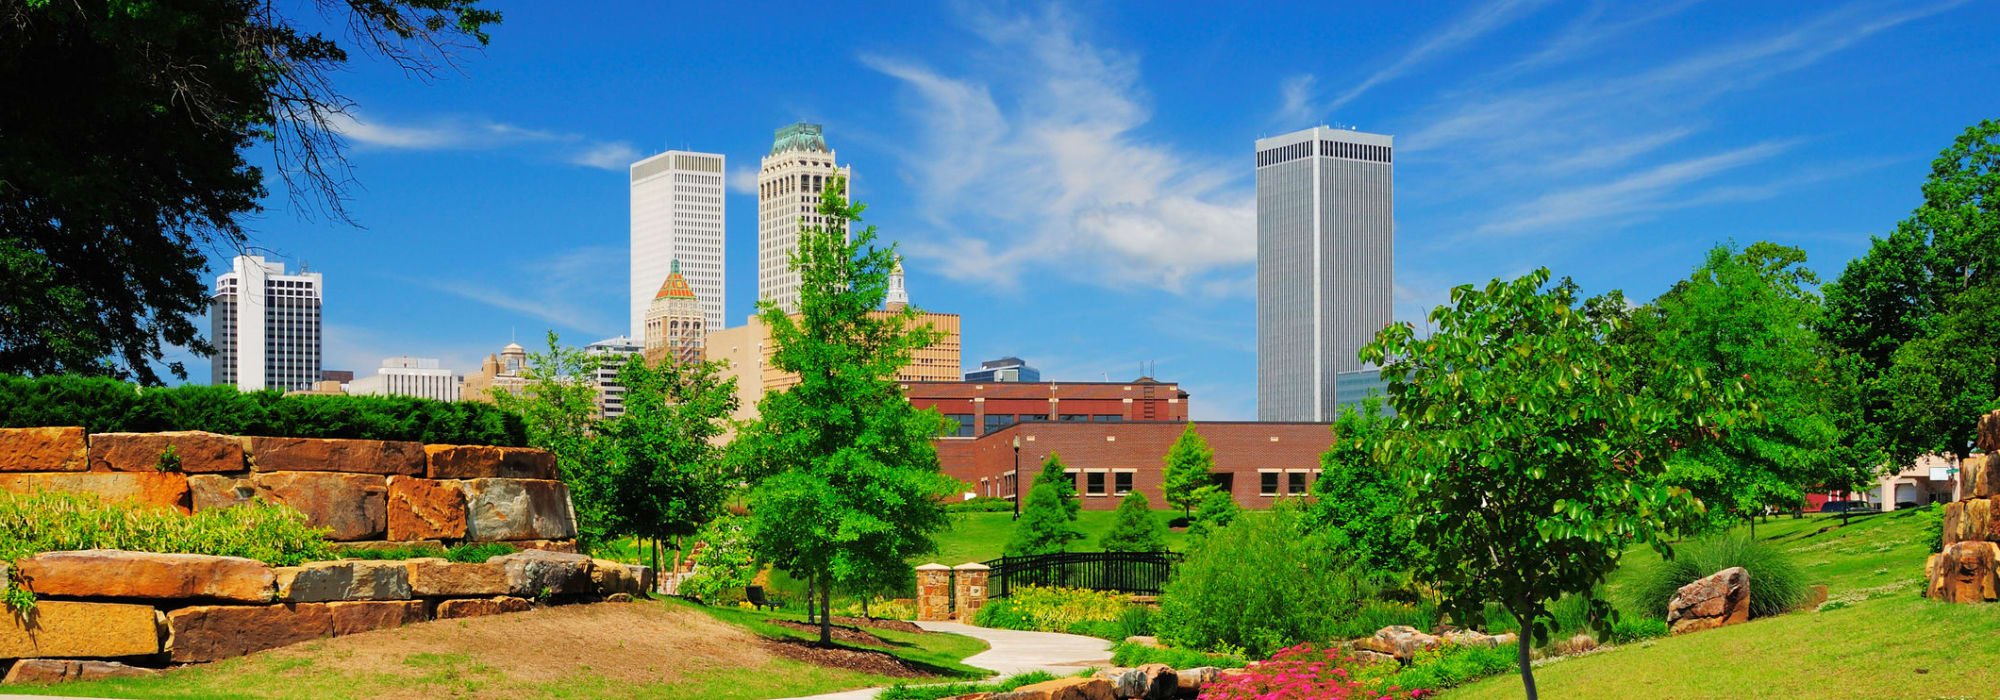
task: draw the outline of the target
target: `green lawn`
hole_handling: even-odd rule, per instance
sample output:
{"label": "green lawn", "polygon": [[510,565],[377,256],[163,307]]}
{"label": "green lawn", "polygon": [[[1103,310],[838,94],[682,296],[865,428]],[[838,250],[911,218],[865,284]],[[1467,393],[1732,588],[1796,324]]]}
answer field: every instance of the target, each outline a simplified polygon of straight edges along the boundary
{"label": "green lawn", "polygon": [[[2000,605],[1956,605],[1931,602],[1919,596],[1924,561],[1930,550],[1916,540],[1923,523],[1918,510],[1859,517],[1843,528],[1838,517],[1782,518],[1758,525],[1756,536],[1787,550],[1812,582],[1829,585],[1829,604],[1816,611],[1802,611],[1725,628],[1643,642],[1600,653],[1550,662],[1536,669],[1538,689],[1549,698],[1644,697],[1794,698],[1799,697],[1883,698],[1991,697],[2000,680]],[[1495,677],[1442,695],[1449,700],[1521,697],[1519,676]],[[1642,566],[1658,560],[1650,551],[1631,556],[1611,581],[1613,588],[1630,582]]]}
{"label": "green lawn", "polygon": [[[449,697],[669,698],[743,700],[797,696],[889,685],[910,680],[821,666],[771,655],[754,638],[813,638],[810,634],[769,623],[794,616],[707,607],[671,600],[624,606],[571,606],[493,617],[428,622],[399,629],[318,641],[217,663],[186,667],[149,678],[39,686],[7,686],[8,693],[109,697],[196,698]],[[983,641],[951,634],[915,634],[870,629],[889,646],[876,648],[936,671],[940,681],[984,678],[992,672],[961,664],[963,658],[988,649]],[[608,611],[583,611],[578,608],[616,608]]]}
{"label": "green lawn", "polygon": [[[956,513],[951,515],[951,529],[937,536],[939,552],[924,559],[952,566],[969,562],[982,562],[1000,557],[1010,533],[1013,522],[1011,512],[991,513]],[[1098,541],[1113,526],[1115,511],[1105,510],[1100,511],[1084,510],[1079,515],[1079,526],[1086,537],[1072,547],[1072,551],[1099,551]],[[1168,531],[1166,541],[1169,548],[1178,551],[1184,550],[1186,537],[1184,532]],[[1154,511],[1153,515],[1164,525],[1169,520],[1180,515],[1180,511]]]}

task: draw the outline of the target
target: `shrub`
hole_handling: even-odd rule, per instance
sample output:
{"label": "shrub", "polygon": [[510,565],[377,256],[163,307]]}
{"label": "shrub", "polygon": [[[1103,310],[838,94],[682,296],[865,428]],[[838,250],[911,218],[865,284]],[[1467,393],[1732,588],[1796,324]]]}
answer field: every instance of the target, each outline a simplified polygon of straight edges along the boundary
{"label": "shrub", "polygon": [[1071,543],[1082,540],[1083,534],[1076,524],[1076,516],[1063,499],[1058,482],[1041,482],[1030,489],[1019,520],[1014,523],[1009,540],[1003,549],[1005,556],[1020,556],[1056,553],[1065,551]]}
{"label": "shrub", "polygon": [[1296,507],[1282,504],[1270,511],[1245,513],[1226,526],[1198,540],[1162,596],[1158,635],[1174,644],[1202,650],[1242,649],[1253,655],[1263,655],[1301,641],[1324,641],[1331,637],[1339,620],[1350,617],[1355,607],[1352,583],[1343,579],[1332,552],[1300,534]]}
{"label": "shrub", "polygon": [[1671,630],[1668,625],[1662,618],[1626,615],[1621,617],[1613,623],[1605,641],[1614,644],[1625,644],[1648,639],[1667,636]]}
{"label": "shrub", "polygon": [[1484,677],[1516,672],[1517,650],[1513,647],[1451,646],[1419,652],[1410,663],[1399,670],[1392,664],[1377,664],[1363,671],[1361,678],[1371,678],[1370,671],[1381,674],[1378,684],[1409,689],[1439,690],[1459,686]]}
{"label": "shrub", "polygon": [[445,558],[448,554],[446,549],[430,545],[417,545],[382,548],[356,548],[339,550],[338,556],[349,559],[380,560],[403,560],[421,558]]}
{"label": "shrub", "polygon": [[1121,594],[1088,590],[1050,587],[1020,586],[1012,589],[1009,597],[990,600],[975,615],[975,624],[992,628],[1055,632],[1068,632],[1082,623],[1108,623],[1118,621],[1128,605],[1126,597]]}
{"label": "shrub", "polygon": [[55,375],[38,377],[0,376],[0,427],[83,426],[90,432],[155,432],[175,430],[198,430],[237,435],[375,439],[450,444],[527,445],[525,430],[519,417],[486,403],[448,402],[408,397],[349,396],[284,396],[278,391],[241,392],[230,386],[195,385],[161,388],[143,388],[106,378]]}
{"label": "shrub", "polygon": [[1115,513],[1115,522],[1100,540],[1100,545],[1105,551],[1120,552],[1157,552],[1165,549],[1165,529],[1153,514],[1147,497],[1142,492],[1135,490],[1125,495]]}
{"label": "shrub", "polygon": [[1916,531],[1916,541],[1926,552],[1933,553],[1941,551],[1943,544],[1944,507],[1932,504],[1924,506],[1917,517],[1921,519],[1921,526]]}
{"label": "shrub", "polygon": [[1112,665],[1120,667],[1132,667],[1153,663],[1161,663],[1180,669],[1208,666],[1223,668],[1242,668],[1248,663],[1239,656],[1209,653],[1186,649],[1169,647],[1165,648],[1130,642],[1119,641],[1113,644]]}
{"label": "shrub", "polygon": [[1245,674],[1223,677],[1203,688],[1201,695],[1202,700],[1340,700],[1359,698],[1387,700],[1430,697],[1428,689],[1407,689],[1392,682],[1360,680],[1356,678],[1358,663],[1339,649],[1319,649],[1306,644],[1279,649],[1270,659],[1249,665]]}
{"label": "shrub", "polygon": [[1188,534],[1194,538],[1201,538],[1232,523],[1241,510],[1231,493],[1214,487],[1206,487],[1201,490],[1196,511],[1186,526]]}
{"label": "shrub", "polygon": [[1027,685],[1058,679],[1056,675],[1043,671],[1034,671],[1027,673],[1015,675],[994,683],[964,683],[916,686],[896,685],[875,696],[879,700],[933,700],[961,695],[1008,692]]}
{"label": "shrub", "polygon": [[1350,614],[1334,622],[1328,639],[1343,638],[1357,638],[1370,636],[1385,627],[1403,625],[1425,630],[1434,629],[1441,618],[1437,605],[1429,600],[1412,603],[1374,599],[1367,599],[1361,601]]}
{"label": "shrub", "polygon": [[945,511],[950,512],[1008,512],[1012,510],[1012,502],[1006,499],[995,497],[983,496],[956,502],[952,502],[945,505]]}
{"label": "shrub", "polygon": [[1750,613],[1753,618],[1783,613],[1800,605],[1808,594],[1803,575],[1785,554],[1771,545],[1744,537],[1723,536],[1715,538],[1693,541],[1676,548],[1674,557],[1643,571],[1638,585],[1632,596],[1632,607],[1644,614],[1665,615],[1672,598],[1681,587],[1727,568],[1740,566],[1748,570],[1750,582]]}
{"label": "shrub", "polygon": [[485,543],[464,543],[451,547],[444,553],[444,557],[452,562],[465,563],[482,563],[495,556],[502,556],[515,553],[520,551],[513,546],[505,543],[493,542]]}

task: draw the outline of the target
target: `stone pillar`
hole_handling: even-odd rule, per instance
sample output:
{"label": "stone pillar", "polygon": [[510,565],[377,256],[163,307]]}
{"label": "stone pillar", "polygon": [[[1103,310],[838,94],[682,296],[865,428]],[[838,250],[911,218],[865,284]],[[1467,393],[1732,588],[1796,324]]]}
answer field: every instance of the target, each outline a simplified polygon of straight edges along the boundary
{"label": "stone pillar", "polygon": [[945,621],[951,619],[952,569],[941,564],[929,563],[915,568],[917,576],[917,590],[918,621]]}
{"label": "stone pillar", "polygon": [[957,621],[971,625],[978,610],[988,598],[988,581],[990,568],[980,563],[965,563],[953,568],[956,575]]}

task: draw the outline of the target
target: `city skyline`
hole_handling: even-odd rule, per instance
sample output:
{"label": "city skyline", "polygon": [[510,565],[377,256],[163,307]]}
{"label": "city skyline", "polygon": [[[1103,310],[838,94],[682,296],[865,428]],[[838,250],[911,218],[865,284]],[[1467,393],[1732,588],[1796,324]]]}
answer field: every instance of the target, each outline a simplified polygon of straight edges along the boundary
{"label": "city skyline", "polygon": [[[1202,398],[1196,420],[1256,416],[1253,140],[1321,122],[1398,135],[1395,319],[1419,324],[1452,286],[1518,275],[1544,262],[1592,293],[1617,288],[1643,302],[1685,276],[1710,244],[1767,240],[1803,247],[1827,277],[1910,211],[1929,161],[1964,125],[1991,113],[1992,98],[1961,89],[2000,74],[1973,27],[1997,18],[1993,6],[1948,3],[1902,7],[1794,5],[1747,12],[1705,3],[1644,10],[1555,2],[1371,10],[1335,18],[1324,9],[1297,8],[1298,20],[1374,27],[1337,45],[1260,39],[1265,11],[1203,7],[1139,33],[1130,7],[1062,7],[840,13],[863,34],[806,38],[787,53],[816,59],[776,61],[733,34],[661,46],[654,31],[668,17],[640,4],[616,7],[634,18],[584,43],[559,31],[578,22],[551,8],[513,7],[483,60],[434,85],[407,85],[384,67],[356,63],[353,123],[357,229],[303,217],[275,193],[251,240],[341,279],[326,301],[326,368],[366,371],[383,357],[410,353],[466,371],[510,338],[536,349],[552,327],[572,346],[630,331],[627,265],[631,163],[668,147],[725,155],[725,326],[741,325],[757,296],[755,161],[769,152],[772,128],[799,121],[825,125],[885,241],[900,243],[918,306],[963,316],[965,359],[1021,356],[1055,380],[1127,379],[1146,360]],[[675,20],[747,26],[762,12],[703,7]],[[451,264],[420,270],[383,264],[383,252]],[[735,64],[730,80],[676,65]],[[833,21],[823,8],[798,7],[801,21]],[[190,381],[205,382],[206,359],[192,362]]]}
{"label": "city skyline", "polygon": [[630,325],[627,337],[646,338],[645,317],[655,293],[671,274],[682,274],[699,301],[709,327],[723,324],[726,301],[725,246],[726,210],[723,205],[727,160],[724,154],[671,150],[631,163],[629,283]]}

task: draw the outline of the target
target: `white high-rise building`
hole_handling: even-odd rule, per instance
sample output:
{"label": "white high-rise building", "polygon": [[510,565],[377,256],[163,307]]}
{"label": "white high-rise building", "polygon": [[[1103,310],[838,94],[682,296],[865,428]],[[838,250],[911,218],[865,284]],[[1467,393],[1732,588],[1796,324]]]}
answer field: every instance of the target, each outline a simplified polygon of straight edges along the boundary
{"label": "white high-rise building", "polygon": [[721,154],[680,151],[668,151],[630,165],[630,337],[644,338],[645,312],[669,274],[673,260],[679,259],[682,273],[700,301],[708,325],[720,328],[724,318],[725,157]]}
{"label": "white high-rise building", "polygon": [[[797,247],[799,231],[804,227],[828,225],[817,211],[821,192],[837,177],[849,177],[848,197],[852,197],[851,168],[835,165],[835,153],[826,143],[821,125],[800,122],[777,129],[770,153],[762,159],[759,175],[759,254],[758,283],[759,301],[772,301],[789,314],[798,311],[800,279],[789,267],[789,257]],[[712,318],[710,328],[722,328],[719,319]],[[698,296],[705,293],[696,288]]]}
{"label": "white high-rise building", "polygon": [[603,418],[615,418],[623,415],[625,388],[617,382],[618,370],[633,356],[641,356],[645,347],[640,342],[626,336],[619,336],[598,341],[585,346],[584,350],[587,355],[604,357],[591,381],[598,391],[599,416]]}
{"label": "white high-rise building", "polygon": [[432,358],[394,357],[384,359],[376,375],[354,379],[348,384],[347,393],[358,395],[407,396],[447,401],[460,400],[463,377],[446,368],[440,368],[440,360]]}
{"label": "white high-rise building", "polygon": [[1265,421],[1334,421],[1341,375],[1366,369],[1357,352],[1393,319],[1393,137],[1322,126],[1255,142],[1258,252],[1258,416]]}
{"label": "white high-rise building", "polygon": [[216,351],[211,360],[211,383],[218,385],[233,385],[244,391],[271,389],[286,391],[311,389],[320,380],[322,365],[322,274],[303,272],[287,275],[282,262],[267,261],[261,256],[240,255],[233,258],[231,271],[219,275],[211,300],[212,338]]}

